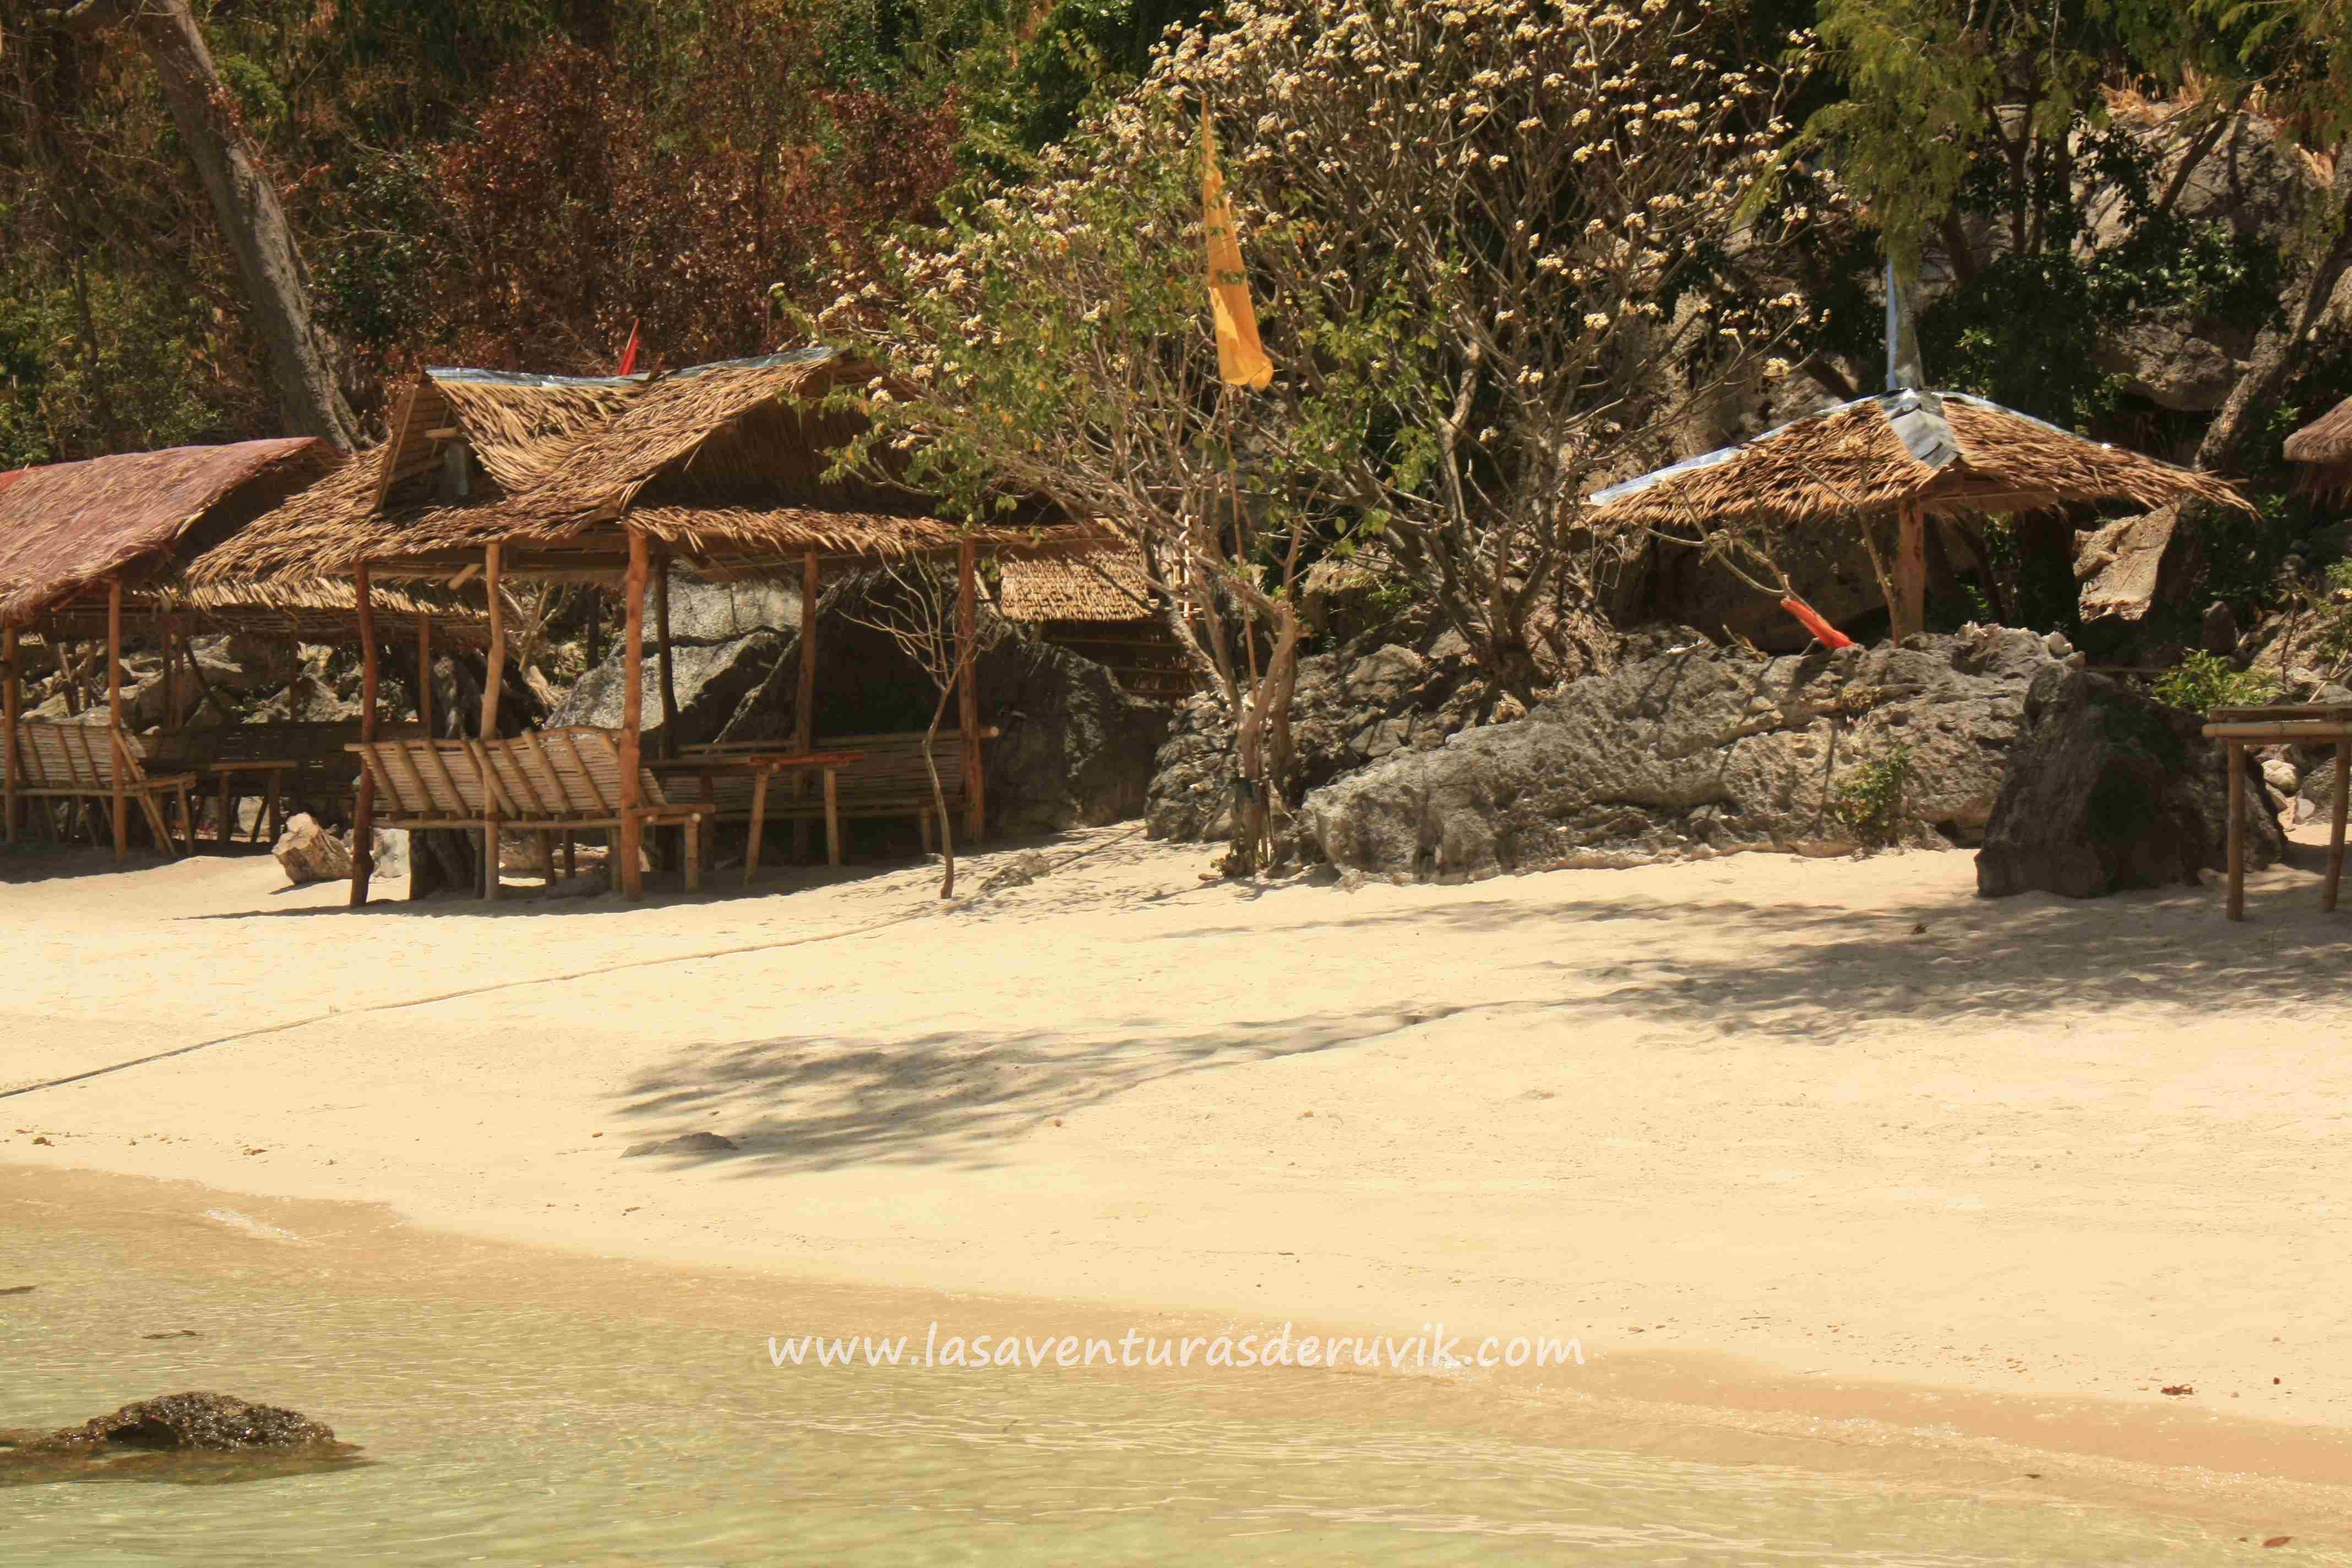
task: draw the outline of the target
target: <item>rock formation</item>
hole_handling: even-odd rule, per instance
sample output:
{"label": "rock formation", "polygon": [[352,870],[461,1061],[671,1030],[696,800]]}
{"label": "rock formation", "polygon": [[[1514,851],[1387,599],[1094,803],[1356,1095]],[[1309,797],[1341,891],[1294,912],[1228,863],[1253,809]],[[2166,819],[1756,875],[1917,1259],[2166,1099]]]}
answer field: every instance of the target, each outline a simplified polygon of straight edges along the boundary
{"label": "rock formation", "polygon": [[[2200,716],[2164,706],[2113,679],[2081,670],[2053,667],[2036,677],[2027,693],[2023,722],[1978,860],[1979,892],[1994,898],[2037,889],[2084,899],[2127,889],[2199,883],[2200,869],[2225,869],[2228,821],[2227,748],[2202,738]],[[2249,757],[2246,799],[2248,862],[2266,866],[2283,856],[2284,844],[2257,763]]]}
{"label": "rock formation", "polygon": [[[1392,756],[1308,795],[1300,815],[1303,834],[1339,869],[1385,878],[1455,880],[1568,866],[1628,866],[1764,848],[1814,854],[1850,853],[1869,838],[1918,846],[1973,843],[1990,818],[2031,680],[2071,650],[2026,631],[1979,627],[1959,635],[1910,638],[1906,645],[1759,659],[1705,646],[1633,660],[1612,673],[1571,682],[1524,718],[1457,734],[1442,746]],[[1859,821],[1857,786],[1872,784],[1888,799],[1886,819],[1875,835]]]}

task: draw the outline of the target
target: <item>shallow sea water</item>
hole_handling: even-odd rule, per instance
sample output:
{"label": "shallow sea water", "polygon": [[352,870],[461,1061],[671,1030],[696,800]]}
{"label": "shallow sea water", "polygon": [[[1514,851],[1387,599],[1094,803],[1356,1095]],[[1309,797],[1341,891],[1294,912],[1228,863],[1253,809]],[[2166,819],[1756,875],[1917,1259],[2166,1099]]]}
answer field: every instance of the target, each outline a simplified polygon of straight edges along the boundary
{"label": "shallow sea water", "polygon": [[[192,1199],[180,1211],[62,1215],[55,1204],[12,1205],[0,1170],[0,1289],[36,1287],[0,1298],[0,1426],[56,1427],[166,1391],[205,1388],[305,1411],[363,1447],[363,1464],[228,1484],[105,1479],[0,1486],[0,1559],[11,1564],[499,1563],[1478,1563],[1932,1564],[2245,1562],[2251,1548],[2205,1525],[2080,1504],[1814,1473],[1772,1463],[1710,1463],[1482,1428],[1461,1391],[1422,1379],[1291,1371],[1277,1374],[774,1368],[763,1334],[697,1321],[692,1301],[648,1317],[532,1285],[487,1248],[448,1257],[394,1248],[370,1264],[281,1222]],[[778,1331],[854,1330],[841,1300],[775,1283]],[[2298,1544],[2294,1562],[2352,1562]]]}

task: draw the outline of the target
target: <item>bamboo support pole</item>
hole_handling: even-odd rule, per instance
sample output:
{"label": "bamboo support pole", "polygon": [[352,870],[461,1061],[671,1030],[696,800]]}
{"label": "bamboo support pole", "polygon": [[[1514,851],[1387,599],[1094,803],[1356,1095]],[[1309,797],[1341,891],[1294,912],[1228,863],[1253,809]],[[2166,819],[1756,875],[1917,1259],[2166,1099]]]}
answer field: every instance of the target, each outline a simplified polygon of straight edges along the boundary
{"label": "bamboo support pole", "polygon": [[[815,660],[817,650],[817,607],[821,578],[819,557],[813,550],[803,559],[799,663],[795,700],[794,749],[805,752],[814,749]],[[809,858],[811,826],[803,818],[793,822],[793,853],[795,863],[803,863]],[[807,784],[805,770],[795,770],[792,795],[796,804],[804,798]]]}
{"label": "bamboo support pole", "polygon": [[108,709],[111,747],[114,752],[112,807],[112,826],[115,854],[118,863],[128,858],[129,827],[127,788],[127,747],[123,744],[122,674],[121,656],[123,594],[119,577],[109,584],[108,617]]}
{"label": "bamboo support pole", "polygon": [[645,536],[633,529],[629,532],[629,553],[625,589],[624,714],[621,738],[619,858],[621,862],[616,885],[629,898],[642,897],[640,777],[642,749],[644,625],[648,572],[648,549]]}
{"label": "bamboo support pole", "polygon": [[[362,744],[377,740],[379,725],[380,661],[369,566],[363,560],[354,567],[353,584],[362,664],[361,735]],[[373,868],[373,844],[375,784],[374,768],[363,765],[357,783],[354,813],[350,907],[358,908],[367,904]]]}
{"label": "bamboo support pole", "polygon": [[2322,910],[2332,911],[2336,908],[2345,863],[2347,818],[2347,793],[2352,793],[2352,737],[2340,737],[2336,745],[2334,768],[2330,844]]}
{"label": "bamboo support pole", "polygon": [[2233,921],[2245,920],[2244,880],[2245,865],[2244,835],[2245,784],[2244,773],[2245,743],[2233,738],[2227,744],[2229,830],[2228,835],[2228,885],[2227,917]]}
{"label": "bamboo support pole", "polygon": [[963,744],[963,764],[967,799],[964,829],[967,844],[976,844],[983,834],[985,818],[977,685],[977,598],[976,546],[968,537],[960,545],[958,569],[957,639],[959,721]]}
{"label": "bamboo support pole", "polygon": [[181,724],[176,663],[180,642],[176,622],[167,616],[163,625],[163,667],[162,674],[165,730],[177,730]]}
{"label": "bamboo support pole", "polygon": [[507,646],[502,585],[503,545],[495,542],[487,547],[484,576],[487,594],[489,633],[478,734],[485,742],[497,737]]}
{"label": "bamboo support pole", "polygon": [[1893,636],[1898,641],[1905,637],[1924,632],[1927,573],[1925,512],[1916,503],[1905,503],[1899,512],[1895,574],[1898,597]]}
{"label": "bamboo support pole", "polygon": [[416,703],[421,731],[428,740],[434,736],[434,658],[432,648],[432,629],[429,613],[419,611],[416,619],[418,687]]}
{"label": "bamboo support pole", "polygon": [[18,667],[19,632],[12,626],[0,634],[0,664],[5,664],[5,687],[0,685],[0,712],[5,712],[5,752],[0,753],[0,767],[5,767],[5,840],[13,846],[18,834],[18,721],[21,705],[21,674]]}
{"label": "bamboo support pole", "polygon": [[665,761],[676,755],[677,718],[677,705],[671,641],[669,580],[672,566],[666,552],[653,583],[658,672],[658,683],[663,729],[659,752]]}

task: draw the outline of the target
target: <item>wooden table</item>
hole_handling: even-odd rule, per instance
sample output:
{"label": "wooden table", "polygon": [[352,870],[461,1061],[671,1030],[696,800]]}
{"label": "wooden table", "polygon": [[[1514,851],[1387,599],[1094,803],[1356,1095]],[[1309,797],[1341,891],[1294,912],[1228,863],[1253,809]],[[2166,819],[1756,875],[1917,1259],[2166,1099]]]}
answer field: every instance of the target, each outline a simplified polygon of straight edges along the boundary
{"label": "wooden table", "polygon": [[294,759],[242,759],[196,763],[198,773],[220,776],[220,819],[216,828],[216,842],[226,847],[231,841],[236,795],[235,774],[245,773],[267,773],[264,804],[253,829],[252,841],[258,842],[266,826],[269,841],[273,843],[282,829],[281,811],[282,784],[285,773],[300,766]]}
{"label": "wooden table", "polygon": [[723,773],[748,773],[752,777],[749,841],[743,878],[745,887],[752,883],[760,864],[766,804],[771,781],[777,773],[798,768],[820,768],[829,866],[841,865],[837,769],[862,761],[865,753],[856,750],[732,754],[722,756],[660,760],[646,764],[660,776],[688,775],[700,778],[705,801],[716,801],[716,780]]}
{"label": "wooden table", "polygon": [[2332,741],[2336,749],[2329,850],[2321,906],[2324,912],[2336,909],[2345,859],[2348,788],[2352,788],[2352,705],[2299,704],[2223,708],[2213,710],[2202,732],[2208,738],[2223,740],[2227,745],[2230,805],[2228,919],[2244,920],[2244,760],[2251,746]]}

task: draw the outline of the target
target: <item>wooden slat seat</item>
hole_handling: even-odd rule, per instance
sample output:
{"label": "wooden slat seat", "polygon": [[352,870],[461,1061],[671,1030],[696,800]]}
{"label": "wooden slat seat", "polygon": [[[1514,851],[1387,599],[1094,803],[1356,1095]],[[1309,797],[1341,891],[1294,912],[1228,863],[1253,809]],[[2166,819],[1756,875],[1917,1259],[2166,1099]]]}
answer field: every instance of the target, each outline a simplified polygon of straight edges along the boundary
{"label": "wooden slat seat", "polygon": [[146,768],[147,750],[139,736],[106,726],[25,720],[16,725],[16,795],[24,797],[97,800],[106,802],[110,813],[135,800],[146,816],[158,845],[173,854],[184,852],[168,827],[160,804],[166,797],[177,797],[184,826],[189,824],[189,792],[197,781],[193,772],[149,773]]}
{"label": "wooden slat seat", "polygon": [[[923,759],[923,731],[824,736],[814,743],[818,752],[856,752],[859,759],[837,769],[837,812],[844,818],[919,817],[928,826],[934,802],[929,776]],[[968,802],[962,734],[943,727],[933,744],[933,757],[950,811],[961,811]],[[748,773],[733,778],[721,773],[714,777],[721,821],[748,820],[753,782]],[[814,819],[825,814],[822,800],[793,797],[789,791],[772,788],[767,793],[765,816],[770,820]],[[785,748],[776,742],[730,742],[682,748],[679,761],[775,752]],[[983,739],[997,732],[992,729],[982,731]]]}
{"label": "wooden slat seat", "polygon": [[[508,830],[570,833],[622,826],[620,734],[614,731],[576,726],[486,741],[404,737],[350,744],[375,782],[375,824],[411,830],[473,830],[484,834],[485,897],[496,897],[499,832]],[[710,804],[671,801],[652,772],[640,768],[638,805],[628,815],[642,826],[682,826],[687,835],[687,885],[689,892],[700,887],[701,823],[716,810]]]}

